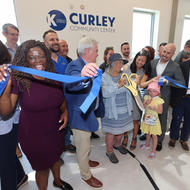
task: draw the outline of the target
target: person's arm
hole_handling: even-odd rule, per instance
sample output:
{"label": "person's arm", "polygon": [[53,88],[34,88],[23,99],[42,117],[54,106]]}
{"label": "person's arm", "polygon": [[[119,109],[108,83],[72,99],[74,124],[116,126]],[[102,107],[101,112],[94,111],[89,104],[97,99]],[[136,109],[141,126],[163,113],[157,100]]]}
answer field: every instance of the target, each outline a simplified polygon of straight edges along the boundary
{"label": "person's arm", "polygon": [[152,82],[158,82],[158,78],[159,80],[160,76],[155,77],[149,80],[148,79],[148,75],[144,74],[143,77],[140,82],[140,86],[141,88],[145,88]]}
{"label": "person's arm", "polygon": [[141,88],[146,88],[148,85],[149,84],[147,80],[148,80],[148,75],[144,74],[141,80],[139,85],[140,85]]}
{"label": "person's arm", "polygon": [[[110,76],[109,78],[108,75],[104,73],[102,76],[102,85],[101,83],[102,90],[102,94],[104,98],[109,98],[113,96],[115,93],[115,95],[120,93],[122,91],[120,90],[121,88],[124,84],[124,79],[121,80],[121,78],[118,82],[118,83],[113,82]],[[126,84],[126,81],[125,82]]]}
{"label": "person's arm", "polygon": [[64,101],[61,106],[60,108],[62,113],[59,120],[59,123],[62,123],[59,129],[60,130],[66,127],[66,126],[68,122],[68,112],[67,105],[65,99],[64,100]]}
{"label": "person's arm", "polygon": [[11,114],[11,113],[14,109],[16,105],[18,99],[18,95],[14,94],[11,93],[11,85],[12,83],[11,76],[4,91],[0,98],[0,115],[5,116]]}

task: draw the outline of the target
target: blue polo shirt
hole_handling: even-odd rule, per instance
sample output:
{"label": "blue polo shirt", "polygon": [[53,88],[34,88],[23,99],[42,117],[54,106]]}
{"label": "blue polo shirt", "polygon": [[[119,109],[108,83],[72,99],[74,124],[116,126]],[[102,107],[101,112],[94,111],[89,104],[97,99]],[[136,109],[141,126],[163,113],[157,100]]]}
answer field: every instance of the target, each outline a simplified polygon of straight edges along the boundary
{"label": "blue polo shirt", "polygon": [[59,55],[58,54],[58,58],[57,62],[52,59],[53,62],[57,73],[59,74],[63,74],[64,76],[65,72],[65,71],[68,65],[68,61],[63,57]]}

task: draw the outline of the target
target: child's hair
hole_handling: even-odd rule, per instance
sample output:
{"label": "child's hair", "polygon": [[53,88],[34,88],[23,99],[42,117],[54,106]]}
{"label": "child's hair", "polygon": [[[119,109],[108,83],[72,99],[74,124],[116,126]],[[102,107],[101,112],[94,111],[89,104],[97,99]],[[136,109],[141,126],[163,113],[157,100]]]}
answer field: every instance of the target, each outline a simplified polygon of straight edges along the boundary
{"label": "child's hair", "polygon": [[147,90],[152,89],[156,90],[158,93],[159,95],[160,93],[160,85],[159,87],[158,82],[152,82],[150,83],[149,84]]}

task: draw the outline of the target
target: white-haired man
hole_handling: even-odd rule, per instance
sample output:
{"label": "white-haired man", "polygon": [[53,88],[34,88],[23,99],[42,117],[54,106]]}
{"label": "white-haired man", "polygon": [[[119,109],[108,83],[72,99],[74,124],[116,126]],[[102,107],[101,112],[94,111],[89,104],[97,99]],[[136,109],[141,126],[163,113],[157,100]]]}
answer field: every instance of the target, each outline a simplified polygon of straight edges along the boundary
{"label": "white-haired man", "polygon": [[[90,167],[95,167],[99,165],[99,162],[89,160],[90,148],[90,140],[91,132],[95,132],[98,128],[98,122],[94,113],[95,106],[96,106],[95,100],[90,107],[86,114],[83,114],[79,108],[88,95],[91,89],[93,83],[93,79],[89,79],[80,83],[69,84],[65,85],[65,97],[67,102],[69,113],[69,121],[71,128],[73,132],[75,144],[76,145],[77,157],[80,171],[82,178],[90,187],[96,188],[100,188],[104,185],[100,181],[93,176],[90,171]],[[65,74],[75,76],[85,76],[92,77],[96,76],[98,68],[96,64],[96,59],[98,55],[98,48],[97,43],[95,40],[85,37],[80,40],[78,46],[78,52],[79,58],[69,63],[67,68]]]}

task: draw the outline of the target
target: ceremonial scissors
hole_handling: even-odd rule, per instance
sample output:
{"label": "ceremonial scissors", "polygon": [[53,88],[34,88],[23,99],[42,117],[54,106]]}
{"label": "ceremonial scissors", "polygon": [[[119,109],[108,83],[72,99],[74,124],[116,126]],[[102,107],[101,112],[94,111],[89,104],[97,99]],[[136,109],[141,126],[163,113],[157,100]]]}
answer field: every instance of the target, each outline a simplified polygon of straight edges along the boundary
{"label": "ceremonial scissors", "polygon": [[125,73],[123,73],[121,77],[122,79],[123,77],[126,81],[126,85],[123,86],[127,88],[128,88],[134,97],[136,102],[138,106],[141,111],[144,111],[144,107],[140,97],[138,93],[137,86],[137,84],[134,80],[136,76],[136,75],[137,74],[133,73],[130,75],[129,76]]}

